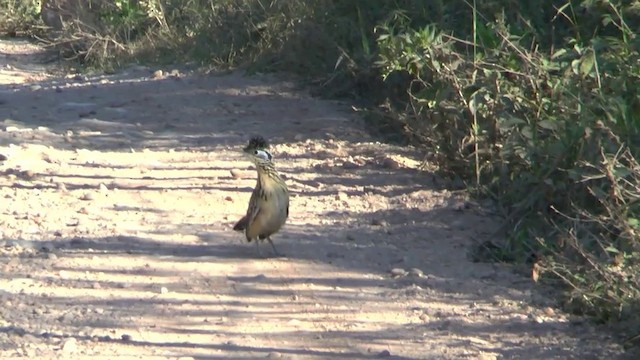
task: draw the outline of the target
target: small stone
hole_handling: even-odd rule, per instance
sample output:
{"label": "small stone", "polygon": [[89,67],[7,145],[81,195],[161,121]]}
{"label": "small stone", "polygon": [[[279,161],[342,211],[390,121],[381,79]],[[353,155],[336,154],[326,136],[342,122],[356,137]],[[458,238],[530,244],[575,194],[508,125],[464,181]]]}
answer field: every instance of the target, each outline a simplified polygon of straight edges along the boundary
{"label": "small stone", "polygon": [[61,182],[60,182],[58,183],[57,184],[57,189],[62,192],[66,192],[67,190],[67,188],[65,184]]}
{"label": "small stone", "polygon": [[400,164],[395,160],[394,159],[389,157],[385,157],[382,161],[382,166],[387,169],[395,170],[400,168]]}
{"label": "small stone", "polygon": [[413,268],[408,271],[409,275],[417,277],[423,277],[424,275],[423,271],[417,268]]}
{"label": "small stone", "polygon": [[380,352],[377,356],[379,358],[386,358],[391,356],[391,355],[390,351],[386,350],[384,350]]}
{"label": "small stone", "polygon": [[100,183],[99,188],[100,191],[104,193],[107,192],[108,192],[109,189],[107,187],[104,183]]}
{"label": "small stone", "polygon": [[64,341],[63,346],[62,344],[61,350],[66,353],[71,353],[76,351],[77,349],[77,341],[75,338],[71,337]]}
{"label": "small stone", "polygon": [[233,202],[233,198],[230,196],[226,196],[225,199],[225,201],[232,202]]}
{"label": "small stone", "polygon": [[236,169],[232,169],[231,168],[230,173],[232,177],[232,178],[236,179],[241,178],[241,174],[242,175],[240,171]]}
{"label": "small stone", "polygon": [[35,176],[34,172],[30,170],[25,170],[27,171],[24,171],[20,174],[23,179],[28,180],[33,180]]}
{"label": "small stone", "polygon": [[160,79],[164,77],[164,72],[161,70],[157,70],[153,72],[151,78],[154,79]]}
{"label": "small stone", "polygon": [[51,253],[47,254],[47,259],[52,260],[56,260],[58,258],[56,254],[54,253]]}
{"label": "small stone", "polygon": [[345,169],[355,169],[359,168],[359,165],[354,162],[348,160],[344,162],[342,166]]}
{"label": "small stone", "polygon": [[385,227],[388,226],[388,223],[384,220],[379,219],[375,218],[371,220],[371,225],[376,226],[381,226]]}
{"label": "small stone", "polygon": [[549,307],[545,307],[543,310],[543,311],[545,314],[545,315],[550,317],[555,315],[555,312],[553,308]]}
{"label": "small stone", "polygon": [[400,268],[394,268],[390,270],[391,275],[395,277],[398,277],[405,276],[407,273],[404,269]]}
{"label": "small stone", "polygon": [[160,293],[162,294],[166,294],[170,291],[165,287],[161,287],[160,289]]}
{"label": "small stone", "polygon": [[87,192],[88,193],[84,193],[80,198],[80,200],[86,201],[90,201],[95,199],[95,195],[94,197],[93,193]]}
{"label": "small stone", "polygon": [[33,91],[37,91],[42,89],[42,86],[40,85],[33,85],[29,88]]}
{"label": "small stone", "polygon": [[62,232],[60,230],[56,230],[53,235],[56,237],[60,237],[62,236]]}
{"label": "small stone", "polygon": [[132,340],[132,336],[128,334],[122,334],[121,337],[122,340],[127,342]]}
{"label": "small stone", "polygon": [[81,208],[77,211],[77,212],[81,214],[86,214],[84,215],[88,214],[88,210],[84,207],[83,207]]}

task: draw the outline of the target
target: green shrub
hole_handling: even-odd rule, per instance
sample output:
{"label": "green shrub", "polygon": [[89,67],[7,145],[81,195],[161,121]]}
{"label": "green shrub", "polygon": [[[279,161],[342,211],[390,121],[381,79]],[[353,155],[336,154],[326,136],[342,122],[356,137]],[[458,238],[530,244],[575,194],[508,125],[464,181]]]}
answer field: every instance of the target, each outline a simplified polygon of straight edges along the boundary
{"label": "green shrub", "polygon": [[401,122],[409,135],[429,149],[437,149],[434,159],[442,169],[471,181],[502,204],[510,227],[510,240],[499,248],[499,256],[524,260],[534,254],[541,260],[535,267],[548,270],[570,286],[570,302],[574,309],[608,319],[621,316],[620,309],[625,309],[625,315],[634,314],[640,297],[637,273],[638,249],[639,189],[640,168],[635,160],[640,153],[638,146],[640,131],[637,84],[640,79],[640,60],[636,40],[620,9],[610,4],[599,15],[605,25],[600,32],[586,41],[580,30],[562,43],[549,43],[546,50],[531,44],[539,35],[515,35],[504,18],[477,24],[471,34],[448,34],[433,26],[414,28],[407,24],[407,17],[401,16],[378,28],[379,65],[384,77],[404,70],[413,80],[408,107],[389,107],[388,116],[394,121]]}
{"label": "green shrub", "polygon": [[39,16],[40,6],[39,1],[31,0],[0,0],[0,24],[0,34],[6,34],[12,36],[19,36],[32,33],[37,31],[37,25],[39,21]]}

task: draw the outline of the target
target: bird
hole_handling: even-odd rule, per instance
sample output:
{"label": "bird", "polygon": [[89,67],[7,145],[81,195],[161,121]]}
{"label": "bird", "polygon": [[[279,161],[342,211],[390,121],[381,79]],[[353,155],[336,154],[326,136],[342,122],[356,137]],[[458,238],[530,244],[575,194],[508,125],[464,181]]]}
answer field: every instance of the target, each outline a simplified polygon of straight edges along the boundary
{"label": "bird", "polygon": [[262,256],[258,242],[266,240],[270,243],[275,255],[281,256],[270,237],[280,230],[288,218],[289,214],[289,192],[286,184],[274,166],[272,154],[268,150],[269,144],[262,136],[255,136],[250,139],[249,144],[242,150],[255,165],[257,172],[257,183],[251,195],[246,215],[239,220],[232,229],[244,233],[248,242],[255,241],[258,255]]}

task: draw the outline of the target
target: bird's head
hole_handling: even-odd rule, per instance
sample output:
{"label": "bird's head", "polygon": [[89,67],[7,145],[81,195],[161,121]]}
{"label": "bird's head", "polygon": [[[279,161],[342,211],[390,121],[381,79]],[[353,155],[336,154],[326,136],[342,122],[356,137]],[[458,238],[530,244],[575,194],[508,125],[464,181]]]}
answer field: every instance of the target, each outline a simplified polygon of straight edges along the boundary
{"label": "bird's head", "polygon": [[251,159],[254,163],[271,163],[273,158],[271,153],[269,151],[260,149],[255,149],[252,153],[248,153]]}
{"label": "bird's head", "polygon": [[260,136],[255,136],[250,139],[249,144],[242,150],[254,163],[258,163],[271,162],[273,157],[271,153],[267,150],[269,146],[268,142],[264,138]]}

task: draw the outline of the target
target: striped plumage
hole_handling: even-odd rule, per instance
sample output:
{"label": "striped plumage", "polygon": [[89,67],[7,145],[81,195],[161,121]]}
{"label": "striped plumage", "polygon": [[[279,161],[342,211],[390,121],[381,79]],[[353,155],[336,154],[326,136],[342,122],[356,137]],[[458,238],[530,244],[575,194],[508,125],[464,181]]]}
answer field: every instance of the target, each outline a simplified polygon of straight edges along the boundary
{"label": "striped plumage", "polygon": [[272,241],[270,236],[279,231],[286,221],[289,213],[289,193],[286,184],[276,170],[272,161],[272,156],[266,149],[268,144],[262,137],[253,137],[248,146],[244,148],[244,152],[248,155],[256,167],[258,177],[256,186],[252,193],[246,215],[236,223],[233,229],[237,231],[244,231],[247,241],[255,240],[258,253],[260,255],[259,241],[266,239],[271,245],[275,254],[279,255]]}

